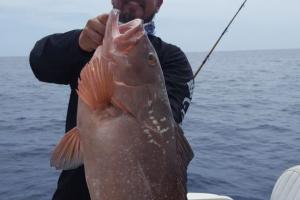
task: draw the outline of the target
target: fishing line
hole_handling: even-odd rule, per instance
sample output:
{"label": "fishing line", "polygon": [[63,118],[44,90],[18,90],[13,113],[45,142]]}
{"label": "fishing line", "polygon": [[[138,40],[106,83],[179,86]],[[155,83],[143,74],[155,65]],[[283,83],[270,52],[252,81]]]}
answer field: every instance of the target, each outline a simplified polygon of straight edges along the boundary
{"label": "fishing line", "polygon": [[208,55],[207,55],[198,69],[195,73],[193,77],[195,79],[198,74],[202,68],[208,60],[211,55],[218,44],[222,38],[228,30],[230,26],[237,16],[242,9],[245,5],[247,1],[248,0],[245,0],[240,7],[236,13],[227,26],[224,30],[221,35],[216,42],[212,48],[209,52]]}

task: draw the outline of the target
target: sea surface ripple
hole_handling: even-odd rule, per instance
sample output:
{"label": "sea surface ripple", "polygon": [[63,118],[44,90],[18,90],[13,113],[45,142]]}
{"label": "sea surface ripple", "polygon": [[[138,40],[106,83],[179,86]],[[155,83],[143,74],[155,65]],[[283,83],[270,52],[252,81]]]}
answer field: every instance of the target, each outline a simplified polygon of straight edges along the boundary
{"label": "sea surface ripple", "polygon": [[[190,165],[188,173],[189,178],[188,187],[189,192],[200,192],[213,193],[231,196],[236,200],[265,200],[269,199],[274,185],[278,177],[286,169],[300,163],[300,50],[271,50],[262,51],[216,52],[196,79],[192,103],[183,123],[185,134],[195,152],[195,157]],[[55,188],[59,172],[49,166],[49,160],[51,152],[58,140],[63,136],[64,131],[67,105],[70,91],[69,86],[43,83],[38,81],[31,71],[27,57],[0,57],[0,104],[1,108],[0,117],[0,199],[13,200],[29,199],[34,200],[50,200]],[[194,69],[199,66],[205,54],[201,53],[188,53],[188,57]]]}

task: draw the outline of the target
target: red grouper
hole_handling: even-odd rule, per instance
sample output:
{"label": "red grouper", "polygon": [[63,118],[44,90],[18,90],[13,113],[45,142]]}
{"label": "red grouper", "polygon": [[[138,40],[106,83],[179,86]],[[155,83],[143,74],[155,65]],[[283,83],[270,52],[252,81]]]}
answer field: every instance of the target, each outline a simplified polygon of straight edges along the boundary
{"label": "red grouper", "polygon": [[173,118],[166,90],[165,83],[158,57],[144,30],[142,19],[135,19],[125,24],[119,25],[119,10],[112,10],[109,16],[102,46],[98,47],[92,58],[81,71],[77,92],[79,96],[78,105],[77,126],[68,132],[56,147],[51,158],[51,165],[64,170],[73,169],[84,164],[86,179],[90,195],[92,200],[187,200],[186,177],[187,166],[194,155],[180,128]]}

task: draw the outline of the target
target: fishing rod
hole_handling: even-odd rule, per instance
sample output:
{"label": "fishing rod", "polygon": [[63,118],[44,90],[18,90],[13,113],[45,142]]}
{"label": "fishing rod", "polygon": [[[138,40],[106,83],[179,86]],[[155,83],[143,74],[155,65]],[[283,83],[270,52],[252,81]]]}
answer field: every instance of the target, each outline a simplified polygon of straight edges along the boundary
{"label": "fishing rod", "polygon": [[202,68],[206,63],[216,47],[222,38],[228,30],[230,26],[237,16],[242,9],[245,5],[247,1],[248,0],[245,0],[240,7],[236,13],[227,26],[224,30],[221,35],[216,42],[212,48],[209,52],[208,55],[207,55],[198,69],[195,73],[193,77],[195,79],[198,74]]}

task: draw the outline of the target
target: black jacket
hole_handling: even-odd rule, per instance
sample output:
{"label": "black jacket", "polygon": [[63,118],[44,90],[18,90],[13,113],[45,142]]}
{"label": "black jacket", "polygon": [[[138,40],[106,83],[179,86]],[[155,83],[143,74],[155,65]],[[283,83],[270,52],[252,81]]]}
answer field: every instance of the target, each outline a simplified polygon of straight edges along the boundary
{"label": "black jacket", "polygon": [[[90,59],[93,53],[88,53],[81,50],[79,46],[78,41],[81,30],[74,30],[63,34],[56,34],[48,36],[38,41],[31,52],[30,57],[30,65],[36,77],[41,81],[60,84],[70,84],[71,91],[66,122],[66,132],[76,126],[77,105],[78,97],[75,90],[77,87],[77,81],[81,70]],[[158,55],[164,76],[168,95],[174,118],[177,123],[181,123],[190,103],[191,99],[193,84],[193,74],[189,63],[183,52],[176,46],[166,43],[156,36],[149,35],[149,38],[155,49]],[[90,199],[85,180],[83,165],[79,169],[63,171],[60,176],[57,189],[53,197],[56,200],[83,200]]]}

